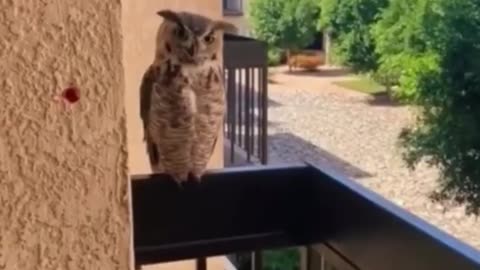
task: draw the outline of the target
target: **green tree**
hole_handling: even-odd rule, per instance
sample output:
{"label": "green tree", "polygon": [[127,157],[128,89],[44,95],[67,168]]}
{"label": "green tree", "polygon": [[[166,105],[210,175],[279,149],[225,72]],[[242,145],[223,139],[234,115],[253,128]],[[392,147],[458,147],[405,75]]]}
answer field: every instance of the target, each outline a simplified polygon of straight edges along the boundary
{"label": "green tree", "polygon": [[[427,50],[427,36],[425,31],[428,30],[425,26],[428,21],[431,11],[432,3],[437,0],[391,0],[389,5],[380,15],[380,19],[372,26],[371,31],[375,45],[375,51],[379,56],[378,63],[379,65],[376,71],[376,77],[379,78],[381,83],[388,86],[393,85],[398,85],[400,81],[411,80],[403,77],[405,70],[412,66],[417,59],[423,63],[432,59]],[[401,86],[395,93],[397,97],[410,102],[414,100],[415,91],[411,87],[410,83]]]}
{"label": "green tree", "polygon": [[319,15],[319,6],[316,0],[252,0],[250,4],[249,13],[253,32],[256,37],[267,42],[271,46],[278,47],[290,50],[298,50],[310,44],[314,40],[317,29],[316,23]]}
{"label": "green tree", "polygon": [[330,33],[333,40],[334,47],[333,50],[340,62],[358,71],[367,71],[376,70],[378,57],[375,51],[375,44],[369,29],[376,21],[378,15],[388,3],[388,0],[321,0],[320,7],[322,11],[319,21],[319,26]]}
{"label": "green tree", "polygon": [[387,8],[379,15],[379,19],[373,27],[371,31],[375,40],[376,46],[376,51],[383,56],[389,56],[404,52],[423,52],[426,48],[425,34],[423,25],[429,10],[430,5],[434,0],[391,0]]}
{"label": "green tree", "polygon": [[416,125],[404,131],[401,137],[402,144],[405,148],[405,159],[412,168],[416,166],[420,160],[426,160],[429,164],[437,166],[441,170],[440,188],[435,194],[434,199],[454,199],[460,203],[466,203],[468,213],[479,214],[480,202],[480,105],[480,56],[480,2],[476,0],[432,0],[426,16],[419,30],[424,35],[425,53],[422,61],[413,61],[405,75],[406,80],[415,90],[415,102],[421,107],[418,121]]}

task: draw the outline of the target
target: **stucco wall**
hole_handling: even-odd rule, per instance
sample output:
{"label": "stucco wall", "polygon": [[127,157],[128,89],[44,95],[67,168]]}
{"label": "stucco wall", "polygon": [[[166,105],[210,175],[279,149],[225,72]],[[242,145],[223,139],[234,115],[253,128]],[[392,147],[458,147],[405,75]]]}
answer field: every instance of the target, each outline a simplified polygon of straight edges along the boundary
{"label": "stucco wall", "polygon": [[[156,32],[163,19],[156,14],[158,10],[169,8],[175,10],[185,10],[199,13],[216,18],[221,18],[221,1],[217,0],[183,0],[179,1],[161,0],[152,1],[150,0],[122,0],[122,15],[124,46],[124,51],[123,55],[125,68],[126,90],[125,101],[127,114],[129,165],[131,174],[141,173],[150,173],[150,168],[142,139],[143,134],[141,121],[139,113],[139,88],[143,74],[146,69],[154,60],[154,53]],[[220,130],[220,138],[218,141],[212,158],[209,167],[214,168],[219,168],[223,167],[223,134]],[[141,269],[195,269],[195,264],[193,260],[144,267]],[[208,260],[209,269],[223,269],[223,260],[219,258],[215,257]]]}
{"label": "stucco wall", "polygon": [[247,36],[251,36],[250,31],[251,33],[251,25],[249,24],[248,15],[249,3],[251,2],[248,0],[242,0],[243,14],[241,15],[226,15],[224,16],[225,20],[230,22],[237,26],[239,30],[239,34],[242,35]]}
{"label": "stucco wall", "polygon": [[[129,162],[132,173],[149,173],[150,169],[145,150],[145,146],[142,140],[143,133],[139,113],[139,89],[142,77],[144,72],[153,61],[154,57],[154,49],[156,32],[163,19],[155,13],[159,10],[169,8],[175,10],[183,10],[195,12],[218,19],[222,18],[222,1],[218,0],[183,0],[179,1],[161,0],[152,1],[150,0],[122,0],[123,4],[123,17],[124,53],[125,72],[126,74],[126,94],[125,98],[127,113],[129,148]],[[217,144],[213,156],[209,165],[212,168],[219,168],[223,167],[223,133],[220,132],[221,139],[217,141]]]}
{"label": "stucco wall", "polygon": [[247,36],[247,37],[251,36],[251,32],[250,34],[251,29],[248,21],[246,16],[248,16],[245,14],[241,16],[225,16],[225,20],[232,23],[233,24],[237,27],[239,31],[238,32],[239,35]]}
{"label": "stucco wall", "polygon": [[[128,220],[126,132],[124,106],[124,79],[122,67],[121,6],[120,0],[52,0],[48,1],[6,0],[0,2],[0,187],[0,269],[13,270],[87,270],[128,269],[130,244]],[[82,97],[69,113],[53,100],[71,80],[78,85]]]}

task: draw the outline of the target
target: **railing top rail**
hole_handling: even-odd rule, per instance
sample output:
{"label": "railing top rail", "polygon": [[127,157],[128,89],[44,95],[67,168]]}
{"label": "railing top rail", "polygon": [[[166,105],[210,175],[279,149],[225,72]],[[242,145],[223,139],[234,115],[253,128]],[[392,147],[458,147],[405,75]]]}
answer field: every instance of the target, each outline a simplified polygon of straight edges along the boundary
{"label": "railing top rail", "polygon": [[267,46],[265,42],[255,39],[243,36],[228,34],[224,34],[224,63],[225,67],[231,68],[235,68],[260,67],[267,67]]}
{"label": "railing top rail", "polygon": [[240,35],[233,34],[227,33],[225,33],[223,38],[227,41],[243,41],[254,42],[263,44],[267,44],[266,43],[257,39]]}
{"label": "railing top rail", "polygon": [[180,188],[164,175],[134,176],[132,182],[135,249],[136,260],[142,263],[155,263],[165,261],[223,254],[231,252],[293,245],[326,244],[354,264],[359,269],[377,270],[432,269],[458,270],[469,269],[480,269],[480,252],[447,234],[353,181],[336,175],[323,168],[307,165],[279,166],[244,167],[211,171],[199,185],[193,184]]}

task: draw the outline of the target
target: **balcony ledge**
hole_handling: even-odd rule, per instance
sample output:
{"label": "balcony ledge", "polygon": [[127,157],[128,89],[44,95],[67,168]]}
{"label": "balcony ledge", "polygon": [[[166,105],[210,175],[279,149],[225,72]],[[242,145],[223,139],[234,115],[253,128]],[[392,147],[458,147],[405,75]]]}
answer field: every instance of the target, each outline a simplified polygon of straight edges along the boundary
{"label": "balcony ledge", "polygon": [[211,171],[200,184],[190,184],[180,187],[164,175],[141,175],[133,177],[132,189],[135,259],[137,264],[150,264],[201,257],[221,255],[228,253],[291,246],[308,245],[317,250],[325,249],[347,260],[352,269],[389,270],[419,269],[426,270],[447,270],[480,269],[480,252],[454,238],[369,190],[354,182],[336,175],[323,168],[302,164],[283,167],[271,166],[243,167]]}

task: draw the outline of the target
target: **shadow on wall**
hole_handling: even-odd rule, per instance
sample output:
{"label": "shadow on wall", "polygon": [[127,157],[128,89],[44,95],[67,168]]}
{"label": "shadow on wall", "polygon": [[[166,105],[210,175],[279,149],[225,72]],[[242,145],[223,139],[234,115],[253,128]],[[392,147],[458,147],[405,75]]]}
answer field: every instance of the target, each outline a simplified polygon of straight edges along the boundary
{"label": "shadow on wall", "polygon": [[270,160],[274,161],[272,158],[274,157],[283,163],[295,163],[304,161],[321,166],[327,167],[339,174],[351,178],[361,178],[372,177],[373,175],[355,166],[327,151],[291,133],[279,133],[268,136],[268,144]]}

